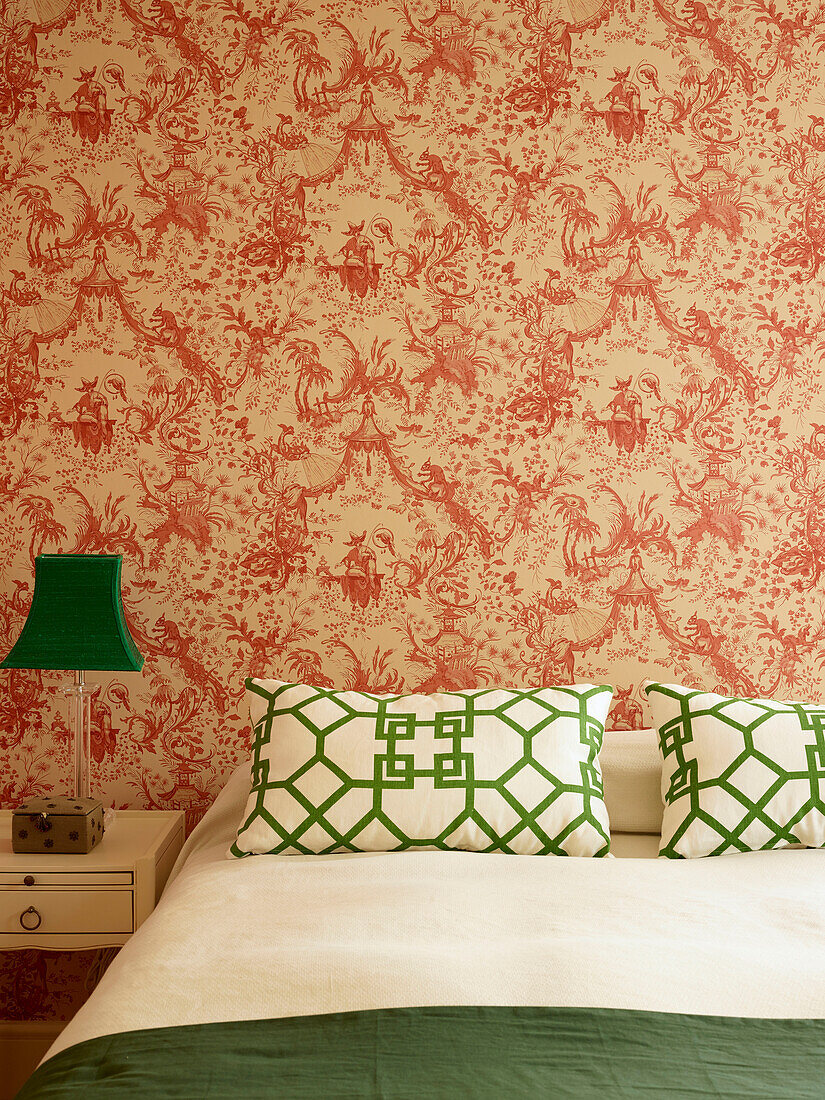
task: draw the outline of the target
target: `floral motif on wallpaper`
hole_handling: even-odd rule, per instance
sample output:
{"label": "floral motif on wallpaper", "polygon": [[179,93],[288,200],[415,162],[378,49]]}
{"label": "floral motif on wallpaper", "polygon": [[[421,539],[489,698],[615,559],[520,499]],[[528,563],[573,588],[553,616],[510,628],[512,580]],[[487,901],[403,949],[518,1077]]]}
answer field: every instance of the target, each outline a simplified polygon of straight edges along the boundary
{"label": "floral motif on wallpaper", "polygon": [[[752,694],[819,697],[825,650],[825,407],[820,373],[825,343],[825,12],[816,6],[760,0],[705,5],[697,0],[398,0],[394,3],[224,0],[6,0],[0,11],[0,236],[4,261],[0,281],[0,644],[13,643],[31,600],[34,555],[54,551],[123,553],[126,614],[146,662],[145,671],[104,680],[94,714],[95,789],[115,804],[185,808],[195,822],[247,748],[241,681],[251,672],[383,692],[592,679],[616,685],[613,724],[634,727],[647,721],[638,686],[650,674]],[[0,710],[3,804],[66,785],[69,741],[54,674],[4,673]],[[0,964],[18,994],[6,1012],[59,1012],[61,980],[21,954]]]}

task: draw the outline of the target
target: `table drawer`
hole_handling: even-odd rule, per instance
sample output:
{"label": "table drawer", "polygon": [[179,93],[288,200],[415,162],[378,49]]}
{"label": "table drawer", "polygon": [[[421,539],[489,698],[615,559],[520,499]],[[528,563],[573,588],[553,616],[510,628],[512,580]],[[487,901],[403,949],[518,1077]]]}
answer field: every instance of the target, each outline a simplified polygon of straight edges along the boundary
{"label": "table drawer", "polygon": [[133,929],[133,892],[129,890],[105,889],[95,890],[71,889],[65,888],[41,888],[0,890],[0,934],[6,933],[40,935],[106,933],[130,933]]}
{"label": "table drawer", "polygon": [[134,877],[132,871],[112,872],[90,871],[60,872],[41,871],[27,867],[18,871],[8,872],[0,872],[0,886],[33,887],[70,887],[132,885]]}

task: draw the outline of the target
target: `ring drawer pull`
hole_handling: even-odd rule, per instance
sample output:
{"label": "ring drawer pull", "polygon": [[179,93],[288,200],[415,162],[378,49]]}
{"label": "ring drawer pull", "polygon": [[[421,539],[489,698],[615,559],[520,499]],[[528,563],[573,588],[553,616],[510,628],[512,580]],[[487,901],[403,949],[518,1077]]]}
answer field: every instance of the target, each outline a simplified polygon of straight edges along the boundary
{"label": "ring drawer pull", "polygon": [[[42,916],[34,906],[31,906],[19,916],[19,922],[24,929],[28,931],[33,931],[39,928],[42,922]],[[28,924],[26,918],[30,918]]]}

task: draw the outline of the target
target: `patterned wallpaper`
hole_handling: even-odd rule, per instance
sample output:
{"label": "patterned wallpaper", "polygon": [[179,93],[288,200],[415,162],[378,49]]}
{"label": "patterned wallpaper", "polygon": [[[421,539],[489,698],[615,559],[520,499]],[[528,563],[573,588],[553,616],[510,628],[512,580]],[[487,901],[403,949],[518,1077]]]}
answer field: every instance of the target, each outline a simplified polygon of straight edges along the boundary
{"label": "patterned wallpaper", "polygon": [[[249,671],[378,691],[603,678],[617,687],[613,724],[643,724],[640,680],[654,674],[738,692],[818,697],[825,646],[821,596],[825,566],[825,317],[820,269],[825,258],[825,10],[788,0],[732,0],[712,9],[698,0],[329,0],[188,0],[5,0],[0,11],[0,272],[0,644],[15,640],[31,598],[34,554],[59,551],[123,553],[127,616],[146,661],[144,672],[105,679],[95,710],[95,789],[118,805],[184,807],[195,822],[246,748],[241,682]],[[70,742],[57,675],[4,673],[0,698],[1,800],[6,805],[68,783]],[[0,1014],[38,1016],[70,1010],[78,960],[28,953],[1,957]]]}

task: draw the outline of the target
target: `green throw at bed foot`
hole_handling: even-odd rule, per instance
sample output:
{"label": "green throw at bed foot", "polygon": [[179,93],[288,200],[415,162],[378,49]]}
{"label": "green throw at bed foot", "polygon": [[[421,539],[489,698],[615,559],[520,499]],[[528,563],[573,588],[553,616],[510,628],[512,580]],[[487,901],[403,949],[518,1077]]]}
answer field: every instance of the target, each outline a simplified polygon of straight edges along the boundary
{"label": "green throw at bed foot", "polygon": [[821,1100],[825,1093],[825,1020],[720,1017],[623,1010],[525,1007],[423,1007],[184,1026],[122,1033],[90,1040],[63,1051],[40,1067],[20,1093],[17,1100],[155,1100],[216,1100],[220,1098],[296,1100],[478,1098],[482,1100],[565,1098],[572,1100],[692,1100],[730,1098],[753,1100]]}

